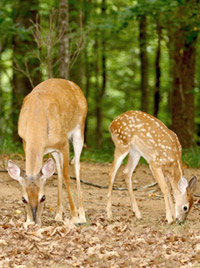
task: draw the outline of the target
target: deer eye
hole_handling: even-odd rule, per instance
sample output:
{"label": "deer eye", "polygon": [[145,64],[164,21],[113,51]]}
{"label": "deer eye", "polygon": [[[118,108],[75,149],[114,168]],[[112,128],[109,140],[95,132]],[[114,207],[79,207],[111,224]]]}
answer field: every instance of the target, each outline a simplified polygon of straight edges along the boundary
{"label": "deer eye", "polygon": [[186,213],[188,210],[188,206],[183,206],[183,209]]}
{"label": "deer eye", "polygon": [[40,202],[44,202],[46,198],[44,194],[40,200]]}
{"label": "deer eye", "polygon": [[22,198],[22,202],[26,204],[29,203],[27,201],[23,196]]}

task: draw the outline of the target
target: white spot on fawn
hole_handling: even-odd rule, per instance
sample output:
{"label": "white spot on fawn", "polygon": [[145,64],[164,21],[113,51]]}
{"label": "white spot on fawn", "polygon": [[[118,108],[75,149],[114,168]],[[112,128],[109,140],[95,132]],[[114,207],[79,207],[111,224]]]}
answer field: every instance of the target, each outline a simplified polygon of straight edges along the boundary
{"label": "white spot on fawn", "polygon": [[147,131],[146,136],[152,138],[151,134],[148,132]]}

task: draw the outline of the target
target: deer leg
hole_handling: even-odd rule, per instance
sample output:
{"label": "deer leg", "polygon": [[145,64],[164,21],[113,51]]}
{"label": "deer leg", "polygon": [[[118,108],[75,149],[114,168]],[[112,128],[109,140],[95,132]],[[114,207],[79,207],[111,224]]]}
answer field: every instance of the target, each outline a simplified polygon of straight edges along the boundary
{"label": "deer leg", "polygon": [[56,213],[55,220],[60,221],[62,221],[63,205],[62,191],[63,177],[63,163],[62,156],[61,154],[57,152],[53,152],[52,154],[55,160],[58,174],[58,185],[57,202],[57,209]]}
{"label": "deer leg", "polygon": [[80,223],[85,223],[86,221],[84,209],[83,205],[83,201],[81,188],[80,177],[80,156],[82,151],[84,139],[83,141],[83,134],[80,129],[77,129],[73,135],[73,145],[74,151],[75,157],[74,155],[75,170],[77,185],[78,200],[79,206],[79,219]]}
{"label": "deer leg", "polygon": [[109,188],[107,198],[108,196],[107,206],[106,211],[107,209],[107,216],[110,220],[112,217],[112,189],[115,177],[118,170],[123,160],[126,156],[128,153],[128,151],[127,151],[123,153],[120,152],[116,149],[115,148],[114,160],[110,168],[109,175]]}
{"label": "deer leg", "polygon": [[141,214],[138,207],[136,200],[135,195],[133,192],[132,181],[132,174],[136,167],[138,163],[141,156],[138,152],[134,151],[131,149],[129,154],[129,158],[125,168],[123,172],[128,189],[131,201],[131,203],[132,209],[138,219],[141,219]]}
{"label": "deer leg", "polygon": [[174,221],[175,219],[175,206],[173,200],[173,193],[171,184],[169,179],[168,176],[165,176],[169,191],[169,195],[168,196],[171,210]]}
{"label": "deer leg", "polygon": [[73,200],[73,198],[71,192],[70,184],[69,169],[69,145],[67,142],[67,145],[63,148],[62,152],[63,158],[63,176],[67,191],[69,200],[70,208],[72,219],[72,220],[74,223],[78,223],[78,214],[77,209]]}
{"label": "deer leg", "polygon": [[[165,203],[166,209],[166,218],[169,224],[171,224],[173,221],[173,212],[171,211],[171,207],[170,203],[172,202],[171,197],[170,189],[169,188],[166,182],[161,168],[155,167],[151,162],[150,167],[155,178],[159,185],[162,192],[164,196]],[[170,195],[170,199],[169,197]]]}
{"label": "deer leg", "polygon": [[[27,211],[26,218],[26,222],[28,223],[33,221],[32,213],[31,212],[30,207],[26,206],[26,213]],[[26,157],[26,143],[23,139],[22,141],[23,143],[23,147],[25,155]]]}

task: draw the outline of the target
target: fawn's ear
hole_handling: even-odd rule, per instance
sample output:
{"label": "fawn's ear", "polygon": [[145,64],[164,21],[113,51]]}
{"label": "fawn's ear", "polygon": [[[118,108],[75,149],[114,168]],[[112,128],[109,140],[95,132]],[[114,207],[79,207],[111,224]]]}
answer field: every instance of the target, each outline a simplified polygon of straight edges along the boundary
{"label": "fawn's ear", "polygon": [[186,178],[182,177],[181,178],[178,183],[178,188],[183,195],[186,191],[187,186],[188,188],[188,183]]}
{"label": "fawn's ear", "polygon": [[20,181],[21,177],[20,178],[21,169],[11,160],[9,160],[8,163],[8,172],[10,176],[11,177],[16,180],[19,181]]}
{"label": "fawn's ear", "polygon": [[41,171],[43,175],[43,178],[46,179],[52,176],[55,170],[55,166],[54,162],[52,158],[49,158],[45,163],[43,166]]}
{"label": "fawn's ear", "polygon": [[193,176],[189,182],[188,188],[192,191],[195,189],[197,181],[197,177],[195,176]]}

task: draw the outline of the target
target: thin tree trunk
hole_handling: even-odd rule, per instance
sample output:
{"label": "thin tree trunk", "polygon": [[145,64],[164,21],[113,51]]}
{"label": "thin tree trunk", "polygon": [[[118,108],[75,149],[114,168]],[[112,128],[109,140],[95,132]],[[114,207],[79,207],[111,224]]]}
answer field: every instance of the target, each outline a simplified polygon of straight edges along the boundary
{"label": "thin tree trunk", "polygon": [[[90,63],[88,49],[87,44],[86,44],[83,55],[84,59],[83,61],[84,63],[84,69],[85,81],[84,85],[85,91],[85,96],[88,102],[89,98],[90,92]],[[83,18],[83,25],[86,26],[87,26],[87,22],[89,21],[90,17],[91,0],[84,0],[84,4],[85,10]],[[88,107],[88,114],[86,118],[84,136],[85,142],[87,145],[88,141],[88,127],[89,115],[90,107]]]}
{"label": "thin tree trunk", "polygon": [[[99,148],[102,144],[103,134],[103,112],[102,108],[104,95],[105,95],[106,87],[107,76],[106,69],[106,43],[104,33],[102,34],[102,38],[101,47],[102,51],[101,55],[102,55],[101,59],[102,63],[102,83],[100,91],[98,95],[97,106],[96,112],[97,120],[97,126],[96,130],[97,140],[97,145]],[[104,16],[106,12],[106,1],[104,0],[102,0],[102,16]]]}
{"label": "thin tree trunk", "polygon": [[161,71],[160,64],[161,46],[161,28],[159,24],[159,22],[157,22],[157,27],[158,41],[156,55],[155,67],[156,73],[156,78],[154,94],[154,116],[157,117],[158,115],[159,110],[160,94],[160,81]]}
{"label": "thin tree trunk", "polygon": [[[72,47],[75,48],[74,44],[78,41],[78,39],[75,43],[75,40],[70,39],[69,55],[70,59],[69,74],[69,79],[75,82],[82,88],[83,88],[83,63],[84,57],[83,59],[81,52],[76,58],[74,62],[73,60],[75,54],[76,54]],[[79,31],[85,22],[85,12],[83,15],[82,9],[84,5],[81,0],[78,1],[70,2],[69,7],[68,14],[69,12],[69,17],[70,25],[76,25],[69,32],[75,35],[77,31]]]}
{"label": "thin tree trunk", "polygon": [[69,35],[68,37],[69,31],[69,23],[68,4],[68,0],[60,0],[59,7],[59,26],[60,36],[62,36],[60,41],[59,48],[60,65],[59,67],[60,77],[66,79],[70,78],[69,77],[69,67],[70,63],[69,48]]}
{"label": "thin tree trunk", "polygon": [[95,64],[95,71],[96,81],[95,85],[96,91],[96,109],[95,114],[96,112],[96,142],[98,146],[100,144],[99,140],[101,139],[101,123],[100,108],[99,91],[100,91],[99,80],[99,43],[97,37],[96,38],[94,46],[94,50],[96,55]]}
{"label": "thin tree trunk", "polygon": [[[88,61],[88,57],[87,46],[85,49],[85,55],[84,53],[86,61],[85,62],[85,75],[86,79],[85,90],[85,96],[88,102],[88,100],[90,92],[90,66]],[[88,119],[89,115],[87,115],[85,125],[85,131],[84,135],[85,139],[85,143],[87,144],[88,138]]]}
{"label": "thin tree trunk", "polygon": [[[0,71],[0,127],[1,125],[0,130],[0,146],[2,146],[4,139],[4,134],[3,136],[4,132],[3,130],[4,124],[4,112],[3,101],[2,94],[3,96],[2,91],[2,74]],[[2,46],[0,41],[0,59],[1,61]]]}
{"label": "thin tree trunk", "polygon": [[172,98],[173,88],[172,90],[173,84],[173,71],[174,67],[173,52],[173,38],[169,27],[168,32],[169,41],[167,42],[169,57],[169,72],[170,86],[168,90],[168,102],[167,109],[169,114],[171,115],[172,113]]}
{"label": "thin tree trunk", "polygon": [[149,94],[148,75],[148,64],[147,45],[147,29],[146,31],[147,25],[147,20],[145,15],[144,15],[140,17],[139,28],[140,33],[139,34],[140,53],[141,69],[141,110],[145,112],[148,112],[149,100]]}
{"label": "thin tree trunk", "polygon": [[102,84],[99,96],[99,105],[97,105],[97,131],[98,135],[97,140],[97,145],[100,146],[102,145],[103,139],[103,106],[102,108],[103,103],[103,99],[105,95],[106,87],[107,76],[106,71],[106,54],[105,56],[106,43],[104,39],[102,42]]}

